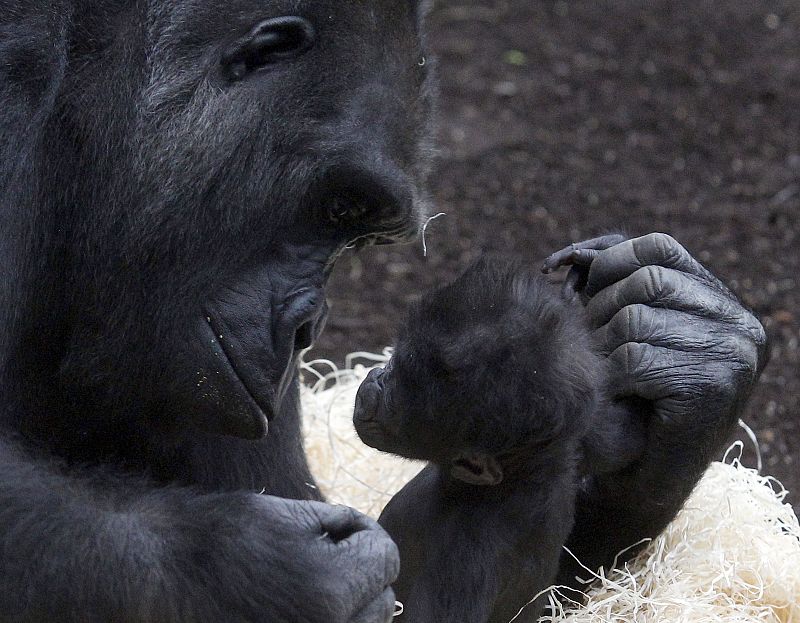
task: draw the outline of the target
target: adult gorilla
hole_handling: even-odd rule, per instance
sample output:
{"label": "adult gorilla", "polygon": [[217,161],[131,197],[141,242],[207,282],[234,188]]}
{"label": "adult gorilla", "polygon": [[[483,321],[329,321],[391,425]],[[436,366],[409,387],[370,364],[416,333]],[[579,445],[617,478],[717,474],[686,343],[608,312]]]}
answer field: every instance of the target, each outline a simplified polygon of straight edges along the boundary
{"label": "adult gorilla", "polygon": [[[395,548],[380,528],[357,513],[317,502],[299,439],[295,355],[315,338],[325,317],[324,285],[336,255],[351,241],[394,241],[417,229],[425,203],[426,149],[430,100],[415,1],[269,0],[0,0],[0,378],[0,621],[268,621],[366,623],[389,620],[398,561]],[[756,374],[761,328],[715,280],[691,271],[669,273],[682,287],[648,288],[661,269],[631,270],[645,264],[697,267],[675,242],[653,236],[604,251],[589,276],[604,323],[627,301],[641,303],[662,295],[646,336],[637,335],[633,313],[607,324],[617,341],[653,342],[653,353],[642,344],[622,346],[620,383],[656,405],[650,452],[638,470],[588,486],[575,532],[575,544],[591,563],[606,560],[620,545],[656,531],[678,506],[722,441]]]}

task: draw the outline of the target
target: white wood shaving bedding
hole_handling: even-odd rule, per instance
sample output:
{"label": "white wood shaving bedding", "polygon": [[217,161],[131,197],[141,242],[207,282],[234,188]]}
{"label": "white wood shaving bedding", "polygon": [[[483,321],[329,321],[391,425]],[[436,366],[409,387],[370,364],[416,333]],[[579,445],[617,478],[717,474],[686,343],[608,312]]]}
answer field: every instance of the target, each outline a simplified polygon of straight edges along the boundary
{"label": "white wood shaving bedding", "polygon": [[[372,449],[361,442],[351,423],[357,388],[376,363],[385,364],[392,353],[388,350],[381,355],[354,353],[348,357],[345,368],[340,370],[332,362],[317,360],[303,365],[304,376],[307,384],[302,387],[301,394],[303,408],[305,448],[318,486],[329,502],[348,505],[376,518],[390,498],[422,469],[424,463],[410,461]],[[363,365],[357,360],[366,360],[370,366]]]}

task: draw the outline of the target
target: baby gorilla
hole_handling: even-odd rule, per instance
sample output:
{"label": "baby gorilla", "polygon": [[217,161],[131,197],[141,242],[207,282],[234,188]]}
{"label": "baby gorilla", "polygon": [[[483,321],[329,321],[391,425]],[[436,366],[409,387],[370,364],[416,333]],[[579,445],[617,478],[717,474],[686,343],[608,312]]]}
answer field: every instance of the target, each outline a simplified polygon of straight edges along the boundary
{"label": "baby gorilla", "polygon": [[[604,361],[594,350],[580,304],[568,302],[556,287],[518,263],[481,259],[452,283],[428,295],[412,308],[397,341],[394,355],[384,370],[373,370],[359,389],[354,416],[355,429],[366,444],[404,457],[429,461],[429,465],[391,500],[378,520],[400,547],[403,581],[394,587],[409,623],[506,623],[555,577],[563,544],[569,535],[581,473],[618,469],[638,458],[644,446],[643,424],[623,407],[605,399]],[[525,608],[515,621],[535,621],[543,605],[543,597]],[[525,570],[512,576],[507,570]]]}

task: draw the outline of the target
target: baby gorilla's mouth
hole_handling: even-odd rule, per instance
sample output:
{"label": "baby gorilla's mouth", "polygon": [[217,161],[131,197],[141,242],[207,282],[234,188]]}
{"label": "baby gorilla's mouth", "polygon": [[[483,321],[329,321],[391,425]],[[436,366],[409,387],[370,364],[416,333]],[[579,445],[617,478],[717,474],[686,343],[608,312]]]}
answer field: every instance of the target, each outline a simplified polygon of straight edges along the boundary
{"label": "baby gorilla's mouth", "polygon": [[354,425],[356,432],[363,443],[378,450],[386,452],[392,452],[393,446],[388,441],[388,434],[378,421],[374,419],[354,418]]}
{"label": "baby gorilla's mouth", "polygon": [[394,436],[387,429],[384,423],[385,416],[384,389],[381,379],[383,375],[383,369],[373,369],[361,385],[357,393],[353,419],[354,426],[359,437],[366,445],[382,451],[392,451],[396,445]]}

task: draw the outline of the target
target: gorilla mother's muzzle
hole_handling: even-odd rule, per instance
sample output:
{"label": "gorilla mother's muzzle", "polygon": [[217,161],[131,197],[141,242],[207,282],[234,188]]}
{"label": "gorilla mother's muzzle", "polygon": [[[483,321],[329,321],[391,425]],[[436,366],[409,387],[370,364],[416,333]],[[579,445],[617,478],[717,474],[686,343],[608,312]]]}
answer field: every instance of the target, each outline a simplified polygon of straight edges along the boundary
{"label": "gorilla mother's muzzle", "polygon": [[206,390],[203,395],[210,396],[212,405],[219,407],[207,413],[202,409],[196,424],[206,431],[251,439],[261,438],[267,433],[268,423],[277,413],[296,372],[295,362],[299,352],[311,346],[323,328],[328,310],[321,276],[316,284],[309,280],[274,280],[275,267],[259,272],[222,291],[205,306],[208,347],[213,360],[211,373],[207,377],[213,397]]}

